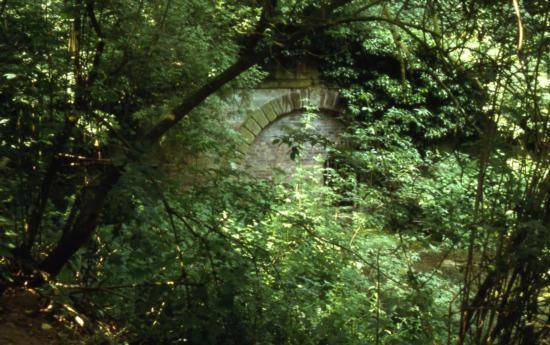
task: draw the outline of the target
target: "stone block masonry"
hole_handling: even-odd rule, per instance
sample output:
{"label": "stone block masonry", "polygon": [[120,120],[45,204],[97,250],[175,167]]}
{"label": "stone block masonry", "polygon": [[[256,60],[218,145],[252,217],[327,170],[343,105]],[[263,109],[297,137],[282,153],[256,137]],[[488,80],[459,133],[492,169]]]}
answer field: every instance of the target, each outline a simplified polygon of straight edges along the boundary
{"label": "stone block masonry", "polygon": [[[320,86],[299,89],[278,89],[273,98],[269,99],[263,98],[264,103],[253,107],[247,112],[238,129],[244,143],[238,148],[243,155],[243,166],[253,174],[259,177],[268,178],[272,176],[275,171],[292,174],[297,165],[308,166],[317,165],[326,155],[325,150],[318,145],[305,145],[298,160],[294,161],[290,158],[290,147],[285,144],[273,144],[274,139],[286,136],[288,130],[295,131],[305,126],[331,141],[337,141],[339,133],[343,131],[343,125],[335,118],[339,111],[339,96],[336,90]],[[307,122],[305,115],[306,111],[312,111],[318,115]]]}

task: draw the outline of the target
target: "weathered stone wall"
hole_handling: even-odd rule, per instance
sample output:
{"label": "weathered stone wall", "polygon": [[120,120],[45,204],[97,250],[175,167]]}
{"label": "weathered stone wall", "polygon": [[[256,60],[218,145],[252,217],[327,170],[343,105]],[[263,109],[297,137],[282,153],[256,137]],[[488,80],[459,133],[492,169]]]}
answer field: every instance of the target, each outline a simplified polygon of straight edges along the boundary
{"label": "weathered stone wall", "polygon": [[[336,141],[343,128],[342,124],[336,119],[339,113],[339,100],[338,93],[335,89],[324,86],[319,80],[316,71],[305,66],[300,66],[291,70],[279,70],[267,81],[253,90],[240,90],[236,93],[233,106],[232,119],[234,127],[238,130],[242,140],[239,150],[244,156],[242,166],[256,176],[267,178],[272,176],[274,172],[278,170],[290,174],[294,171],[297,165],[308,166],[319,164],[323,161],[324,149],[320,146],[305,145],[297,161],[290,160],[290,147],[285,144],[274,144],[273,140],[287,135],[287,128],[294,131],[308,126],[317,133],[332,141]],[[308,123],[305,118],[306,111],[317,113],[316,117]]]}
{"label": "weathered stone wall", "polygon": [[321,113],[312,118],[305,116],[301,112],[289,114],[276,120],[264,128],[256,137],[246,152],[244,160],[244,167],[256,176],[264,178],[269,178],[275,173],[292,174],[298,165],[305,168],[319,165],[326,159],[326,149],[321,145],[317,145],[305,144],[301,149],[298,157],[293,160],[290,155],[291,148],[286,144],[278,143],[274,143],[275,139],[286,136],[290,130],[296,130],[307,126],[309,131],[310,130],[334,142],[338,140],[338,136],[342,129],[341,123],[336,120],[333,115]]}

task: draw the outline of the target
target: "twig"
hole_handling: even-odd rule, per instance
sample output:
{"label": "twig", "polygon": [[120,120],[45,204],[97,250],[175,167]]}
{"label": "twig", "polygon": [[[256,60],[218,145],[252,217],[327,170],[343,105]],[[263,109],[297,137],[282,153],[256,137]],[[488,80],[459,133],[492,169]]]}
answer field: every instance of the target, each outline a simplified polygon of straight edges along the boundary
{"label": "twig", "polygon": [[177,281],[164,281],[162,282],[149,282],[129,284],[114,285],[110,286],[92,287],[86,287],[76,286],[61,284],[54,284],[57,286],[62,287],[66,289],[74,289],[79,291],[72,293],[84,293],[94,291],[103,291],[123,289],[132,288],[151,287],[174,286],[203,286],[203,283],[197,283]]}
{"label": "twig", "polygon": [[518,39],[517,48],[518,52],[521,52],[523,45],[523,27],[520,10],[518,0],[512,0],[513,6],[514,6],[515,14],[517,19],[518,31]]}

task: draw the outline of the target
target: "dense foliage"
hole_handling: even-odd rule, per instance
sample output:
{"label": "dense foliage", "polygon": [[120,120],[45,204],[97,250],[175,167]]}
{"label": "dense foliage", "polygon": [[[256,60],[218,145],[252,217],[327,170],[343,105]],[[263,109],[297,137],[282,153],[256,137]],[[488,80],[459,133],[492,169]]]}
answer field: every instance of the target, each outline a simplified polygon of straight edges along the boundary
{"label": "dense foliage", "polygon": [[[549,337],[550,197],[550,162],[548,54],[549,3],[542,1],[307,1],[167,1],[88,0],[54,1],[0,0],[0,290],[30,285],[71,304],[97,322],[111,325],[109,335],[96,334],[90,342],[109,336],[114,342],[144,344],[540,344]],[[330,158],[321,169],[298,169],[296,174],[263,181],[238,169],[240,140],[227,117],[234,89],[253,88],[276,66],[306,62],[319,68],[324,84],[338,86],[342,99],[343,144],[331,145],[309,131],[291,132],[279,141],[291,143],[293,158],[307,141],[325,146]],[[209,170],[196,171],[189,158],[208,157]]]}

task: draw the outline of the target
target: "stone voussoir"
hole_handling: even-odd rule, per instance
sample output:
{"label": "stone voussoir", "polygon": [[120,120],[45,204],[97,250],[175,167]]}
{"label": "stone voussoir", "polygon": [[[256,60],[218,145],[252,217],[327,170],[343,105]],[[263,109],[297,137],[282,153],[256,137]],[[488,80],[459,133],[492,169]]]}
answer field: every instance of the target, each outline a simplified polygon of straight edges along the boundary
{"label": "stone voussoir", "polygon": [[239,130],[239,132],[246,143],[249,144],[253,142],[255,138],[255,135],[249,130],[246,127],[242,126]]}
{"label": "stone voussoir", "polygon": [[293,110],[298,110],[302,108],[302,99],[299,91],[292,91],[290,94],[291,103],[292,103]]}
{"label": "stone voussoir", "polygon": [[303,108],[309,107],[318,108],[318,101],[315,100],[314,95],[314,90],[310,88],[306,89],[299,90],[301,99],[302,107]]}
{"label": "stone voussoir", "polygon": [[273,100],[266,104],[265,106],[269,106],[273,111],[273,112],[276,116],[276,118],[280,116],[285,113],[284,112],[283,107],[281,103],[281,99],[279,98],[274,100]]}
{"label": "stone voussoir", "polygon": [[244,123],[244,127],[245,127],[249,130],[255,135],[258,135],[260,132],[262,128],[260,126],[253,118],[249,116]]}
{"label": "stone voussoir", "polygon": [[274,121],[278,116],[280,114],[275,107],[275,101],[271,101],[263,105],[260,109],[268,120],[270,122]]}
{"label": "stone voussoir", "polygon": [[321,107],[321,89],[317,88],[313,88],[308,90],[308,99],[309,105],[318,109],[322,108]]}
{"label": "stone voussoir", "polygon": [[291,99],[290,94],[285,94],[287,95],[282,96],[279,101],[283,111],[281,114],[287,114],[291,112],[296,109],[293,106],[292,100]]}
{"label": "stone voussoir", "polygon": [[327,90],[325,89],[321,89],[320,92],[319,108],[324,108],[325,106],[327,95]]}
{"label": "stone voussoir", "polygon": [[263,112],[262,110],[255,110],[249,114],[249,117],[251,117],[259,124],[261,128],[265,128],[269,123],[270,121]]}
{"label": "stone voussoir", "polygon": [[237,152],[239,152],[242,156],[246,155],[246,154],[250,148],[250,144],[242,144],[237,147]]}
{"label": "stone voussoir", "polygon": [[325,109],[333,110],[337,110],[338,94],[338,92],[334,90],[327,89],[327,90],[322,91],[321,100],[321,107]]}

